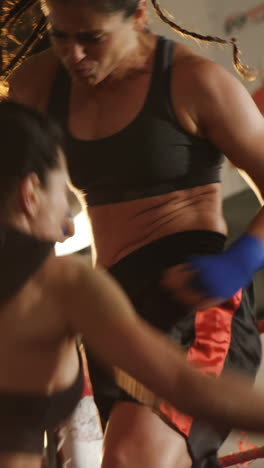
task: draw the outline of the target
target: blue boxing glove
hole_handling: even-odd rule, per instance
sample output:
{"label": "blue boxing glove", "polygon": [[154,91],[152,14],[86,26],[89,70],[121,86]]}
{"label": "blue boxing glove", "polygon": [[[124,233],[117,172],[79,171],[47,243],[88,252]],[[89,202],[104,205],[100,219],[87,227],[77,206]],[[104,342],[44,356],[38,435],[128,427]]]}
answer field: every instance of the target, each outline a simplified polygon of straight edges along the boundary
{"label": "blue boxing glove", "polygon": [[228,299],[234,295],[239,289],[247,285],[256,271],[264,267],[264,242],[253,235],[249,234],[244,234],[223,253],[214,255],[198,256],[191,257],[188,262],[193,270],[196,272],[193,282],[193,286],[208,297],[224,299]]}

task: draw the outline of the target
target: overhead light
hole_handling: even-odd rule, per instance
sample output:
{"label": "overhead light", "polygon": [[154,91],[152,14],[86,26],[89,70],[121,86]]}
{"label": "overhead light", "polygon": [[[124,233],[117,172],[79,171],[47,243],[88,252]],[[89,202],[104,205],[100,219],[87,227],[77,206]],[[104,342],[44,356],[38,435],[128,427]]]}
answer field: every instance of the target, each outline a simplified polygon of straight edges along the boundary
{"label": "overhead light", "polygon": [[55,248],[56,255],[59,256],[68,255],[77,252],[86,248],[90,246],[92,237],[90,224],[87,217],[86,213],[82,211],[74,217],[75,232],[74,236],[73,236],[62,243],[56,243]]}

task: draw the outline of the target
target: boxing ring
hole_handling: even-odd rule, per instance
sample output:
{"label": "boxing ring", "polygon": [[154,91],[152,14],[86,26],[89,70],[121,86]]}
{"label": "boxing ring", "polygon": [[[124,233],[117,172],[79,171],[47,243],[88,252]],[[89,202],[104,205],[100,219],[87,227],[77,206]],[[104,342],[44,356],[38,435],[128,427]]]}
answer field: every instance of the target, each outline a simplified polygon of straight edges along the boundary
{"label": "boxing ring", "polygon": [[219,458],[219,462],[221,467],[228,467],[235,466],[239,467],[242,463],[243,464],[248,467],[249,462],[253,462],[255,460],[259,459],[264,458],[264,446],[260,447],[258,447],[251,449],[227,455]]}
{"label": "boxing ring", "polygon": [[[248,442],[245,443],[251,448],[246,449],[242,443],[239,443],[239,451],[223,456],[219,457],[219,462],[221,467],[230,467],[235,466],[238,468],[242,465],[247,466],[254,461],[260,459],[264,459],[264,446],[254,446]],[[257,326],[260,334],[264,334],[264,320],[258,322]],[[264,460],[263,463],[264,465]]]}

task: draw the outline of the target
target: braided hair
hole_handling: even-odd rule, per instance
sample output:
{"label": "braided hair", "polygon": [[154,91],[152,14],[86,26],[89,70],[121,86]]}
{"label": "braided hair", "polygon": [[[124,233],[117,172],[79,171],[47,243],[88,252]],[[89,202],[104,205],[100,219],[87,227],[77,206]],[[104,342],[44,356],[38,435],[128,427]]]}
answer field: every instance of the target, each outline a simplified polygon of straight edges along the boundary
{"label": "braided hair", "polygon": [[250,67],[242,63],[240,59],[241,53],[239,48],[237,39],[233,37],[228,39],[224,39],[216,36],[204,35],[190,31],[178,25],[171,19],[170,15],[166,13],[161,7],[158,0],[151,0],[154,9],[159,18],[167,25],[178,33],[184,36],[188,36],[192,38],[200,41],[213,42],[224,45],[231,45],[233,48],[233,62],[236,69],[239,74],[244,78],[250,80],[254,80],[256,77],[256,71]]}
{"label": "braided hair", "polygon": [[1,54],[1,64],[0,75],[1,79],[6,80],[17,66],[21,64],[26,57],[32,52],[35,46],[42,38],[46,31],[46,19],[41,11],[38,0],[3,0],[6,4],[2,8],[0,20],[0,32]]}

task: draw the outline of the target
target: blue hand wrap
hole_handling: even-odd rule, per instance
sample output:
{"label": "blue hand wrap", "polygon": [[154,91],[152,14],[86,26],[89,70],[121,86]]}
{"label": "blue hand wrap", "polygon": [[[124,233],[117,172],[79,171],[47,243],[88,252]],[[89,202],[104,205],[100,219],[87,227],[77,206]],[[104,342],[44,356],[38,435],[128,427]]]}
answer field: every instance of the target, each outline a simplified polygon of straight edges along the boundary
{"label": "blue hand wrap", "polygon": [[227,299],[231,297],[241,288],[247,285],[256,271],[264,267],[264,242],[250,234],[245,234],[238,239],[231,247],[224,252],[220,254],[204,256],[194,256],[190,258],[189,263],[192,269],[197,272],[192,285],[201,292],[205,293],[209,297]]}

